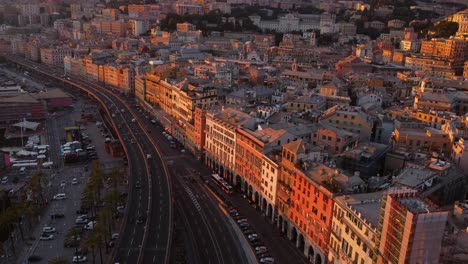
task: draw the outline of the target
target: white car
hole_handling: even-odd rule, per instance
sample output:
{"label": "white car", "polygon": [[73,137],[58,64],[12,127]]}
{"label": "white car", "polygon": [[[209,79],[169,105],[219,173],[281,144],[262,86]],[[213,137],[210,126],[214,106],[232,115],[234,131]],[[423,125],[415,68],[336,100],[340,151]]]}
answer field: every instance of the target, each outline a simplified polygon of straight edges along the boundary
{"label": "white car", "polygon": [[270,264],[274,263],[274,258],[270,257],[264,257],[266,258],[261,258],[260,261],[260,263],[265,264]]}
{"label": "white car", "polygon": [[132,120],[131,118],[131,122],[135,123],[136,121],[137,120],[133,118]]}
{"label": "white car", "polygon": [[92,230],[95,226],[96,225],[96,221],[90,221],[89,223],[84,226],[84,229],[88,230]]}
{"label": "white car", "polygon": [[147,159],[151,159],[152,158],[151,154],[147,154]]}
{"label": "white car", "polygon": [[61,200],[66,199],[66,194],[64,193],[58,193],[60,194],[56,194],[53,198],[55,200]]}
{"label": "white car", "polygon": [[55,237],[51,234],[42,234],[39,239],[40,240],[51,240]]}
{"label": "white car", "polygon": [[60,187],[65,187],[66,186],[66,182],[64,181],[62,181],[60,185]]}
{"label": "white car", "polygon": [[49,226],[45,226],[43,229],[43,233],[54,233],[56,230],[57,229]]}
{"label": "white car", "polygon": [[74,256],[72,260],[73,263],[79,263],[86,262],[87,260],[86,256],[82,256],[78,255],[80,256]]}
{"label": "white car", "polygon": [[77,185],[78,183],[78,182],[77,178],[73,178],[71,184],[73,185]]}
{"label": "white car", "polygon": [[78,217],[75,221],[76,224],[86,224],[88,223],[88,219],[85,217]]}

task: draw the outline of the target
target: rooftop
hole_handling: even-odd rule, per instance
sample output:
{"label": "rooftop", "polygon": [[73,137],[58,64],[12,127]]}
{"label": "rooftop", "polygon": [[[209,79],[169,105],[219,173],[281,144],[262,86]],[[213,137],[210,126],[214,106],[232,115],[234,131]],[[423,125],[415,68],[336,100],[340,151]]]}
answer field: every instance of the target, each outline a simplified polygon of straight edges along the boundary
{"label": "rooftop", "polygon": [[347,195],[340,196],[335,198],[335,201],[343,206],[346,206],[356,211],[356,213],[361,214],[361,218],[366,220],[366,222],[370,223],[375,229],[378,225],[379,214],[381,206],[381,199],[383,195],[383,192],[376,192],[374,193],[367,193]]}

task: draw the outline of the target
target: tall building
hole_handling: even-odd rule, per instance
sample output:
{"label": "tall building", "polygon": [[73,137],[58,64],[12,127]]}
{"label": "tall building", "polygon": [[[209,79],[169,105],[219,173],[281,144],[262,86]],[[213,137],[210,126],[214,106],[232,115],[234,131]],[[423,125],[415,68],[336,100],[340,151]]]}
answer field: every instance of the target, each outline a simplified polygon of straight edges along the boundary
{"label": "tall building", "polygon": [[355,263],[363,264],[366,263],[375,263],[375,246],[377,234],[377,230],[379,215],[379,210],[381,205],[382,191],[375,193],[370,193],[346,195],[335,197],[331,234],[328,257],[328,263],[340,264]]}
{"label": "tall building", "polygon": [[443,234],[447,219],[449,213],[441,211],[434,205],[430,202],[417,197],[417,191],[405,189],[392,189],[382,198],[382,206],[380,211],[378,232],[377,247],[378,252],[377,263],[435,263],[439,263],[439,258]]}

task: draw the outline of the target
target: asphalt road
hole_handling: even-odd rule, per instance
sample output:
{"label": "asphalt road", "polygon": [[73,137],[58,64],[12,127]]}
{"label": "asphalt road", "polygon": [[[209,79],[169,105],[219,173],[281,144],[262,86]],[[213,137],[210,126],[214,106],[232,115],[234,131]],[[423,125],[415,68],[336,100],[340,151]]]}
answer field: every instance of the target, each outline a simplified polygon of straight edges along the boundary
{"label": "asphalt road", "polygon": [[[256,259],[244,236],[222,207],[222,202],[210,193],[205,184],[193,174],[193,169],[199,168],[200,164],[188,153],[183,154],[178,150],[172,149],[166,139],[161,133],[163,128],[151,124],[134,107],[130,110],[131,101],[126,101],[110,91],[96,85],[85,82],[78,78],[70,77],[65,77],[64,82],[72,83],[96,94],[115,116],[114,121],[123,142],[126,148],[130,166],[130,182],[129,201],[126,212],[128,216],[126,225],[120,237],[115,260],[121,263],[168,263],[168,257],[171,234],[171,210],[173,204],[181,217],[188,239],[190,263],[255,263]],[[15,57],[13,58],[28,68],[35,64],[35,69],[40,71],[44,74],[53,74],[50,68]],[[168,169],[170,172],[174,199],[170,199],[171,191],[168,182]],[[147,222],[140,224],[136,224],[137,216],[144,216]],[[165,167],[162,158],[166,161],[171,161],[169,167]],[[136,181],[141,182],[141,188],[133,187]],[[146,154],[150,154],[153,158],[145,160]],[[130,122],[136,116],[137,122]],[[131,143],[132,139],[136,141],[135,145]],[[61,78],[57,72],[55,76]]]}
{"label": "asphalt road", "polygon": [[[43,65],[36,64],[32,70],[37,70],[43,74],[56,76],[56,78],[61,79],[66,83],[72,84],[95,94],[109,110],[115,112],[114,123],[120,127],[119,132],[126,149],[129,162],[131,176],[128,181],[132,187],[139,180],[141,188],[130,188],[129,195],[129,201],[126,212],[127,222],[122,233],[115,259],[122,263],[145,263],[149,260],[158,263],[166,263],[169,258],[169,252],[171,229],[171,209],[168,179],[161,169],[161,161],[155,148],[151,145],[146,133],[137,123],[132,123],[133,116],[123,101],[101,87],[83,81],[79,78],[70,77],[62,78],[58,72],[52,73],[50,69]],[[24,66],[31,67],[31,63],[18,58]],[[145,159],[146,154],[150,154],[153,158],[149,160]],[[139,218],[143,219],[143,223],[135,224]],[[131,139],[135,139],[137,143],[132,145]],[[158,194],[153,201],[153,192]]]}

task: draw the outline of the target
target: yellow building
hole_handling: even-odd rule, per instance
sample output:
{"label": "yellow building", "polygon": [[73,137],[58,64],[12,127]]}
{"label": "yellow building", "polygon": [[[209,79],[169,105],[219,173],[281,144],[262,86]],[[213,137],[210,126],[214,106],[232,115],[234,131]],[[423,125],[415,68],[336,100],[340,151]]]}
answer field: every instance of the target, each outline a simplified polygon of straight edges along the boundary
{"label": "yellow building", "polygon": [[379,216],[379,212],[381,204],[382,193],[366,193],[364,194],[358,194],[339,196],[334,198],[335,202],[333,212],[332,229],[329,246],[328,263],[335,264],[367,264],[376,263],[375,246]]}

